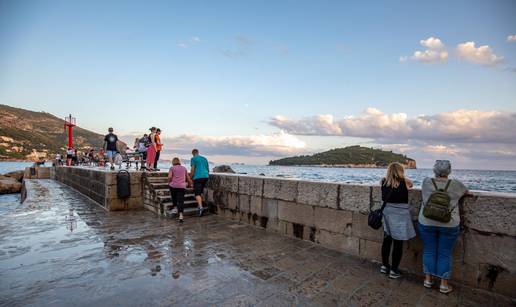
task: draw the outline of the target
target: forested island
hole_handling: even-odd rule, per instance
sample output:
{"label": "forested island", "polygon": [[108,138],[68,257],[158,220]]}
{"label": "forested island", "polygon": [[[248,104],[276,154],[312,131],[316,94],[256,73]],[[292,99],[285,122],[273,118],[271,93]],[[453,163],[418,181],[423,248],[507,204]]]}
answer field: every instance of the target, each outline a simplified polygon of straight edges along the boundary
{"label": "forested island", "polygon": [[268,165],[295,166],[317,166],[340,167],[382,168],[387,167],[390,162],[398,162],[402,164],[407,168],[416,168],[416,161],[404,155],[387,151],[355,145],[343,148],[337,148],[327,151],[310,155],[304,155],[284,158],[270,161]]}

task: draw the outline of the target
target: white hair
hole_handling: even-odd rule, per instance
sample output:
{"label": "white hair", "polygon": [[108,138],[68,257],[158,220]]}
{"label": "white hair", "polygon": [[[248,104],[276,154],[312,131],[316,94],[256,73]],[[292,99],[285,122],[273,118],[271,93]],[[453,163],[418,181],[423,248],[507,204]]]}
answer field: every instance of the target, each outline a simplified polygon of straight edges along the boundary
{"label": "white hair", "polygon": [[434,173],[436,177],[447,177],[451,172],[451,162],[448,160],[436,160],[433,169]]}

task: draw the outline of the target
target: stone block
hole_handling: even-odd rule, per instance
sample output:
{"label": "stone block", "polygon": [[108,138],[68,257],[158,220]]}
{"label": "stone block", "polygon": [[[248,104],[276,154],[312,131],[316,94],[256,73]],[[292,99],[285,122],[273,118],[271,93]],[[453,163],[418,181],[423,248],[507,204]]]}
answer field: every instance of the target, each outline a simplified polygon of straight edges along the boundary
{"label": "stone block", "polygon": [[359,256],[373,261],[381,262],[381,248],[382,244],[378,242],[362,239],[360,239],[359,244]]}
{"label": "stone block", "polygon": [[506,295],[515,299],[516,297],[516,273],[501,269],[499,267],[493,266],[489,264],[480,264],[477,275],[477,287],[485,289]]}
{"label": "stone block", "polygon": [[229,192],[227,194],[227,208],[231,210],[237,210],[239,207],[239,198],[237,193]]}
{"label": "stone block", "polygon": [[262,216],[266,217],[270,219],[277,219],[278,217],[278,200],[272,199],[264,198],[262,202]]}
{"label": "stone block", "polygon": [[216,206],[223,209],[227,207],[228,200],[227,199],[227,193],[219,190],[214,190],[213,194],[214,204]]}
{"label": "stone block", "polygon": [[408,194],[408,201],[412,218],[413,221],[417,221],[417,220],[422,202],[422,197],[421,190],[419,189],[409,189]]}
{"label": "stone block", "polygon": [[[117,173],[118,172],[104,172],[100,171],[100,172],[104,177],[104,183],[107,185],[112,185],[116,184],[117,180],[116,181]],[[139,172],[130,172],[130,180],[131,184],[138,184],[142,182],[141,178],[143,173]],[[87,177],[90,178],[90,177],[89,173],[83,177]],[[89,171],[96,172],[93,170],[87,170]]]}
{"label": "stone block", "polygon": [[264,181],[264,186],[263,197],[268,198],[281,200],[288,201],[295,201],[297,195],[297,191],[298,181],[294,180],[280,179],[265,178]]}
{"label": "stone block", "polygon": [[277,233],[281,233],[280,222],[277,218],[268,218],[267,226],[265,231]]}
{"label": "stone block", "polygon": [[[109,186],[105,186],[106,190],[106,198],[118,198],[117,191],[117,185],[107,185]],[[135,197],[143,195],[142,194],[142,188],[141,184],[131,184],[131,197]]]}
{"label": "stone block", "polygon": [[367,220],[368,218],[367,214],[363,214],[358,212],[353,212],[352,231],[352,236],[372,241],[378,242],[382,242],[383,238],[383,230],[382,228],[375,230],[368,226]]}
{"label": "stone block", "polygon": [[516,272],[516,241],[515,237],[495,235],[487,235],[472,231],[464,233],[464,262],[472,265],[487,264],[500,267],[510,272]]}
{"label": "stone block", "polygon": [[252,198],[248,195],[238,195],[238,207],[241,212],[245,212],[246,213],[250,212],[250,198]]}
{"label": "stone block", "polygon": [[205,196],[208,203],[214,203],[214,191],[210,189],[206,189],[205,194],[206,192],[206,196]]}
{"label": "stone block", "polygon": [[262,216],[262,209],[263,201],[262,203],[263,198],[260,196],[250,196],[250,212],[251,214],[255,214],[259,216]]}
{"label": "stone block", "polygon": [[314,226],[314,207],[312,206],[304,205],[291,202],[282,201],[278,201],[278,218],[281,220],[309,226]]}
{"label": "stone block", "polygon": [[466,197],[462,207],[464,225],[470,228],[483,232],[502,234],[512,236],[516,236],[516,197],[505,195],[495,195],[488,193],[482,194],[472,197]]}
{"label": "stone block", "polygon": [[235,175],[231,175],[223,174],[225,175],[218,174],[216,175],[220,178],[219,180],[218,189],[225,191],[237,193],[238,191],[238,185],[239,177]]}
{"label": "stone block", "polygon": [[131,198],[123,199],[117,199],[119,198],[111,199],[106,199],[106,208],[110,211],[129,210],[127,209],[134,208],[138,208],[143,207],[143,199],[140,197],[129,197]]}
{"label": "stone block", "polygon": [[316,228],[342,234],[351,235],[352,222],[353,220],[352,216],[352,212],[347,210],[339,210],[328,208],[314,207],[314,220]]}
{"label": "stone block", "polygon": [[403,245],[403,256],[400,265],[401,268],[409,271],[416,274],[422,274],[422,253],[423,247],[422,242],[418,236],[407,241]]}
{"label": "stone block", "polygon": [[360,185],[340,185],[339,208],[352,211],[369,212],[370,208],[371,188],[370,186]]}
{"label": "stone block", "polygon": [[338,193],[339,185],[333,183],[321,182],[299,181],[298,187],[297,202],[302,204],[323,207],[328,207],[332,208],[337,209],[338,205]]}
{"label": "stone block", "polygon": [[262,178],[253,177],[245,176],[241,176],[239,177],[238,186],[238,193],[243,194],[257,196],[261,196],[263,195],[263,191],[264,179]]}
{"label": "stone block", "polygon": [[343,235],[345,234],[334,233],[324,230],[319,230],[316,235],[315,242],[320,244],[325,247],[331,249],[346,253],[347,254],[358,256],[359,254],[360,245],[359,238]]}

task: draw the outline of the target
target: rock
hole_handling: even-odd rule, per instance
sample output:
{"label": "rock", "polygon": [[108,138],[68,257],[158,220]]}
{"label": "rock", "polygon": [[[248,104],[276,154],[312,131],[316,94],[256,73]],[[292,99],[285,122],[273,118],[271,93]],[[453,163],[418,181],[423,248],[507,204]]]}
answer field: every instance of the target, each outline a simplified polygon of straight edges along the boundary
{"label": "rock", "polygon": [[0,176],[0,194],[20,193],[22,186],[22,184],[12,177]]}
{"label": "rock", "polygon": [[213,168],[213,172],[216,173],[235,173],[235,171],[228,165],[221,165]]}
{"label": "rock", "polygon": [[13,178],[19,182],[21,182],[23,178],[24,174],[24,171],[22,170],[18,171],[15,171],[4,174],[3,176],[8,177],[9,177]]}

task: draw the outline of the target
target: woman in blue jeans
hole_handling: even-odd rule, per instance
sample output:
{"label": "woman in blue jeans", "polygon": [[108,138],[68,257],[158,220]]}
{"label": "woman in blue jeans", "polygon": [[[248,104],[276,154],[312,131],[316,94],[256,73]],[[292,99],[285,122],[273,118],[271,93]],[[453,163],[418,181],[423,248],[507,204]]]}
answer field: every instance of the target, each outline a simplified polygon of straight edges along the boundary
{"label": "woman in blue jeans", "polygon": [[[440,278],[440,292],[446,294],[453,291],[452,287],[448,284],[451,274],[452,252],[456,241],[460,233],[460,215],[458,205],[460,199],[468,193],[467,189],[460,181],[447,178],[451,172],[451,163],[447,160],[436,160],[433,170],[436,178],[424,178],[422,185],[422,192],[423,204],[420,210],[418,221],[420,236],[423,242],[423,268],[425,275],[424,287],[432,289],[433,283],[432,277]],[[450,197],[451,220],[447,223],[437,221],[427,218],[423,214],[423,209],[431,194],[437,189],[445,189]]]}

